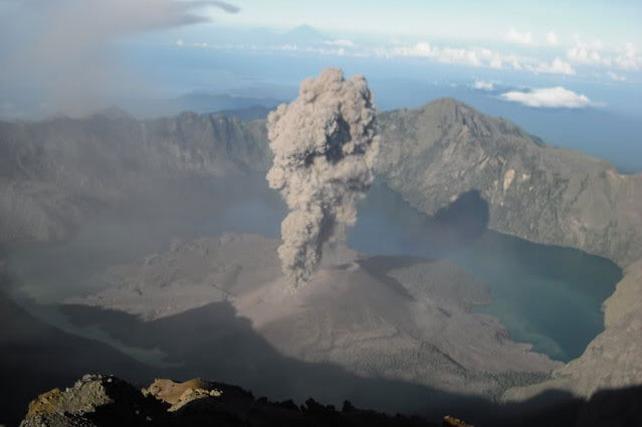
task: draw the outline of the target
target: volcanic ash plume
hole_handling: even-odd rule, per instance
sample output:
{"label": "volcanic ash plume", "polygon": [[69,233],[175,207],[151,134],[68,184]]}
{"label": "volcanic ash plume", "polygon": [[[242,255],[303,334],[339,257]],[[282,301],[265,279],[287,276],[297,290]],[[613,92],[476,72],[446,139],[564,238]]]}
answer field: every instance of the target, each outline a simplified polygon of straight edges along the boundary
{"label": "volcanic ash plume", "polygon": [[356,204],[362,197],[373,181],[373,170],[378,149],[375,112],[372,102],[372,96],[364,77],[357,75],[346,81],[340,68],[327,68],[317,79],[309,78],[302,81],[298,98],[289,104],[282,104],[268,118],[270,146],[274,154],[274,164],[267,174],[270,187],[279,190],[285,199],[290,211],[282,223],[282,244],[278,250],[284,272],[297,286],[312,276],[321,258],[324,243],[345,240],[345,227],[356,222]]}

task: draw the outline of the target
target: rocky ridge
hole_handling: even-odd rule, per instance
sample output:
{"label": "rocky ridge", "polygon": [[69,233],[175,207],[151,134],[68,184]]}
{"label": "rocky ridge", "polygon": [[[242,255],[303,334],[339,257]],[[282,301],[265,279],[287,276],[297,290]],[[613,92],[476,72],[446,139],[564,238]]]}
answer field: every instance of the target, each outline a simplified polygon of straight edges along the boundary
{"label": "rocky ridge", "polygon": [[184,113],[178,116],[140,121],[124,115],[97,115],[82,119],[54,118],[39,122],[0,122],[0,216],[3,220],[0,224],[0,243],[23,241],[55,241],[67,238],[89,217],[114,204],[139,194],[162,192],[167,184],[184,180],[239,174],[252,170],[266,170],[269,165],[266,130],[264,120],[243,123],[236,119],[218,115],[200,115],[193,113]]}
{"label": "rocky ridge", "polygon": [[504,119],[486,116],[466,105],[451,99],[440,99],[420,108],[380,113],[381,142],[378,170],[391,188],[400,192],[406,200],[423,212],[433,214],[470,191],[478,191],[489,206],[489,228],[540,243],[574,247],[611,259],[625,268],[625,275],[613,294],[605,303],[605,331],[591,342],[582,356],[553,372],[553,379],[542,384],[511,390],[504,397],[509,400],[522,399],[550,389],[567,390],[587,398],[598,390],[642,383],[642,363],[639,357],[642,292],[640,288],[642,257],[642,175],[621,175],[609,163],[574,151],[552,147]]}
{"label": "rocky ridge", "polygon": [[573,151],[549,146],[505,119],[486,116],[466,105],[451,99],[441,99],[416,109],[385,112],[379,115],[381,139],[378,169],[391,188],[401,193],[406,200],[421,211],[432,214],[470,191],[478,191],[489,204],[489,228],[535,242],[576,248],[614,260],[621,266],[626,266],[642,257],[642,175],[621,175],[607,162]]}
{"label": "rocky ridge", "polygon": [[[300,406],[291,400],[272,402],[263,397],[256,399],[252,393],[237,386],[196,379],[180,382],[159,378],[146,388],[138,389],[114,376],[85,375],[65,391],[55,389],[42,394],[32,401],[20,427],[95,427],[119,425],[126,426],[199,426],[204,425],[231,426],[261,426],[272,425],[295,426],[417,426],[472,427],[469,423],[449,414],[441,415],[441,422],[435,423],[418,416],[392,415],[357,408],[345,400],[340,411],[331,405],[322,405],[310,397]],[[606,425],[617,427],[639,425],[642,420],[642,411],[638,403],[642,388],[628,390],[601,392],[589,400],[576,399],[566,404],[544,410],[490,406],[487,413],[480,418],[479,425],[508,426],[559,426],[594,427]]]}
{"label": "rocky ridge", "polygon": [[418,417],[390,416],[372,411],[359,410],[346,401],[340,411],[331,406],[322,405],[309,398],[304,405],[298,406],[291,401],[271,402],[264,398],[256,399],[250,392],[234,386],[195,379],[180,383],[169,380],[156,380],[149,386],[140,390],[114,376],[85,375],[72,386],[64,390],[54,389],[39,396],[30,403],[28,412],[20,427],[40,427],[44,425],[52,427],[93,427],[118,425],[127,426],[194,426],[215,424],[219,426],[263,426],[268,425],[313,426],[339,425],[348,426],[436,426]]}
{"label": "rocky ridge", "polygon": [[[382,112],[378,114],[381,142],[377,168],[379,176],[410,203],[425,213],[433,214],[469,192],[477,190],[489,205],[489,228],[540,243],[573,247],[611,259],[624,267],[642,257],[642,175],[621,175],[609,163],[577,152],[549,146],[505,119],[487,116],[454,99],[439,99],[419,108]],[[97,115],[82,119],[55,118],[39,122],[0,122],[0,215],[5,219],[0,229],[0,242],[23,240],[49,241],[64,238],[90,213],[137,189],[144,191],[164,185],[162,179],[195,176],[215,177],[253,171],[266,171],[271,163],[264,119],[245,122],[223,116],[185,113],[172,117],[140,121],[121,115]]]}

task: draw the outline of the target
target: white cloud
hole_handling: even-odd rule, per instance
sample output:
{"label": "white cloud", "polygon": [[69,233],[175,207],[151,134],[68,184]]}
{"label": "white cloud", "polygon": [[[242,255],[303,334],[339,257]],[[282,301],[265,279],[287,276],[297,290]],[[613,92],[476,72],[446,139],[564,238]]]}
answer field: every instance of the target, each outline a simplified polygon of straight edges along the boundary
{"label": "white cloud", "polygon": [[607,75],[611,80],[620,82],[624,82],[627,80],[625,76],[623,75],[618,74],[612,71],[608,71],[607,74]]}
{"label": "white cloud", "polygon": [[502,69],[506,66],[511,67],[516,70],[526,70],[533,73],[571,75],[575,75],[576,71],[569,63],[558,57],[551,62],[538,62],[536,58],[519,56],[514,54],[506,55],[499,52],[485,48],[458,48],[434,46],[427,42],[421,42],[411,46],[396,46],[391,49],[381,48],[376,50],[376,54],[387,58],[400,56],[409,57],[419,57],[428,58],[438,62],[480,67],[486,67]]}
{"label": "white cloud", "polygon": [[[539,74],[556,74],[572,76],[577,74],[574,64],[583,65],[613,67],[628,70],[642,70],[642,59],[633,43],[627,43],[621,47],[617,56],[609,53],[600,40],[595,40],[591,43],[584,42],[577,34],[573,39],[575,44],[566,51],[566,57],[556,57],[550,63],[532,56],[524,56],[513,54],[508,54],[482,47],[457,47],[439,46],[426,42],[420,42],[413,45],[404,45],[397,41],[392,46],[369,49],[368,53],[387,58],[400,57],[410,57],[427,58],[438,62],[478,67],[487,67],[499,69],[510,67],[516,70],[524,70]],[[546,37],[548,44],[559,43],[559,37],[551,30]],[[522,35],[521,41],[535,45],[529,33],[517,33]]]}
{"label": "white cloud", "polygon": [[275,50],[286,51],[298,51],[298,46],[295,44],[286,44],[282,45],[276,46],[274,48]]}
{"label": "white cloud", "polygon": [[182,39],[178,39],[177,41],[176,39],[175,45],[178,47],[193,47],[206,48],[210,47],[208,43],[206,42],[186,42]]}
{"label": "white cloud", "polygon": [[623,69],[632,70],[638,70],[642,69],[642,58],[636,54],[636,48],[631,42],[627,42],[624,46],[621,53],[615,58],[615,62],[617,66]]}
{"label": "white cloud", "polygon": [[577,35],[573,36],[574,44],[572,47],[567,50],[566,58],[572,62],[589,65],[594,65],[611,66],[611,59],[603,56],[601,52],[603,44],[599,39],[590,44],[585,42]]}
{"label": "white cloud", "polygon": [[[329,38],[320,42],[286,45],[258,44],[256,49],[264,49],[270,51],[296,51],[301,54],[314,53],[331,56],[369,57],[396,58],[402,57],[415,58],[423,58],[429,61],[463,66],[522,71],[538,74],[552,74],[574,76],[579,72],[576,65],[581,62],[596,61],[602,64],[611,63],[612,71],[617,71],[614,53],[610,57],[601,55],[602,44],[598,39],[589,45],[576,36],[573,50],[569,49],[567,55],[576,61],[572,61],[563,56],[545,59],[534,50],[529,54],[518,54],[500,49],[496,50],[481,46],[451,46],[435,44],[424,40],[410,45],[400,40],[392,40],[384,45],[365,43],[356,43],[352,40],[339,38]],[[642,61],[633,44],[629,43],[620,49],[617,64],[624,69],[642,69]],[[561,43],[556,33],[550,30],[546,35],[547,43]],[[598,78],[605,78],[607,69],[597,73]],[[184,41],[183,46],[196,46],[207,47],[203,44],[190,44]],[[206,46],[214,49],[218,47],[211,44]],[[608,52],[608,47],[603,50]]]}
{"label": "white cloud", "polygon": [[433,46],[427,42],[420,42],[412,46],[396,46],[392,50],[384,49],[377,50],[377,55],[388,57],[400,56],[407,57],[420,57],[433,59],[438,62],[472,66],[476,67],[483,66],[494,68],[502,68],[503,62],[503,58],[498,52],[483,48],[464,48],[442,47]]}
{"label": "white cloud", "polygon": [[353,41],[345,39],[339,39],[335,40],[327,40],[323,41],[323,44],[331,46],[344,47],[355,47],[355,43]]}
{"label": "white cloud", "polygon": [[568,60],[574,63],[597,66],[614,67],[627,70],[642,70],[642,57],[638,55],[635,45],[630,42],[626,43],[618,50],[616,54],[606,55],[603,51],[603,44],[600,40],[596,40],[589,44],[583,41],[578,35],[573,36],[574,45],[568,49],[566,55]]}
{"label": "white cloud", "polygon": [[559,40],[557,34],[553,31],[549,31],[546,36],[546,41],[548,45],[553,46],[557,45]]}
{"label": "white cloud", "polygon": [[551,64],[542,62],[538,64],[537,67],[529,67],[530,70],[536,73],[553,74],[571,75],[575,75],[576,73],[575,69],[568,63],[559,58],[555,58]]}
{"label": "white cloud", "polygon": [[582,94],[579,94],[559,86],[558,87],[534,89],[528,92],[512,91],[499,95],[502,99],[513,102],[517,102],[530,107],[567,108],[584,108],[591,104],[591,102],[588,97]]}
{"label": "white cloud", "polygon": [[473,83],[473,88],[478,89],[476,90],[490,91],[494,90],[494,84],[491,82],[487,82],[478,80]]}
{"label": "white cloud", "polygon": [[426,42],[420,42],[415,45],[411,47],[405,46],[398,46],[393,49],[393,53],[397,56],[422,57],[435,57],[437,53],[437,50],[431,47],[430,43]]}
{"label": "white cloud", "polygon": [[482,60],[487,62],[489,67],[499,69],[501,69],[503,65],[504,59],[500,53],[483,48],[479,50],[479,55]]}
{"label": "white cloud", "polygon": [[[345,48],[341,47],[342,48],[335,48],[313,47],[308,47],[302,50],[306,51],[305,52],[323,55],[332,56],[346,56],[348,53]],[[357,54],[353,56],[358,56]]]}
{"label": "white cloud", "polygon": [[513,43],[524,45],[530,45],[534,44],[531,33],[529,32],[520,32],[512,26],[508,32],[506,36],[507,40]]}
{"label": "white cloud", "polygon": [[509,64],[516,70],[522,70],[524,67],[522,63],[522,60],[519,56],[515,55],[508,55],[510,56],[503,57],[503,61]]}
{"label": "white cloud", "polygon": [[441,62],[450,63],[465,64],[474,66],[478,66],[482,65],[479,57],[477,52],[473,50],[461,48],[456,48],[446,47],[438,51],[437,59]]}

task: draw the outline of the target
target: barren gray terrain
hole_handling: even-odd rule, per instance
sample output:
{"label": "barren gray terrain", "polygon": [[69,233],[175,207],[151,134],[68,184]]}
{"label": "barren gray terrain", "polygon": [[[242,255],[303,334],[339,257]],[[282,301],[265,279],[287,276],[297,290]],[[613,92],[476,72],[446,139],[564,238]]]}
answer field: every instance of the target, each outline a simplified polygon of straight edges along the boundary
{"label": "barren gray terrain", "polygon": [[0,216],[3,220],[0,224],[0,242],[41,241],[58,241],[69,237],[87,220],[117,203],[140,197],[162,197],[165,186],[186,180],[236,175],[252,170],[266,170],[269,166],[265,121],[242,123],[236,119],[218,115],[198,115],[194,113],[184,113],[179,116],[141,121],[122,114],[98,115],[82,119],[54,118],[40,122],[0,122]]}
{"label": "barren gray terrain", "polygon": [[335,364],[359,375],[409,381],[450,392],[497,396],[514,383],[529,383],[547,376],[552,369],[560,365],[544,355],[530,351],[530,345],[513,342],[497,319],[488,315],[471,313],[473,306],[489,302],[488,289],[459,268],[446,262],[396,257],[369,257],[344,248],[337,257],[342,264],[326,264],[311,282],[296,292],[288,292],[287,279],[282,277],[276,252],[278,241],[254,235],[226,235],[220,238],[204,238],[185,244],[175,244],[168,252],[151,255],[137,264],[113,267],[97,280],[110,284],[105,290],[89,297],[69,299],[67,303],[93,306],[130,313],[151,320],[174,315],[215,302],[229,301],[240,315],[251,320],[253,328],[279,351],[288,356],[310,362]]}
{"label": "barren gray terrain", "polygon": [[[504,119],[486,116],[453,99],[441,99],[416,109],[397,110],[378,114],[381,142],[378,170],[390,187],[400,192],[406,201],[431,215],[469,191],[477,190],[489,204],[489,228],[516,235],[531,241],[578,248],[613,260],[624,267],[642,257],[642,175],[621,175],[609,163],[574,151],[551,147]],[[234,175],[248,170],[267,171],[271,163],[264,120],[242,122],[222,116],[185,113],[175,117],[141,121],[119,114],[99,115],[84,119],[55,118],[35,123],[0,123],[0,207],[3,219],[0,241],[53,240],[64,238],[92,213],[132,192],[147,190],[164,177]]]}
{"label": "barren gray terrain", "polygon": [[[192,240],[124,262],[118,261],[95,277],[98,284],[87,297],[67,301],[137,315],[146,321],[140,330],[159,328],[162,321],[189,315],[210,304],[229,304],[251,324],[251,328],[279,352],[298,360],[336,364],[355,374],[400,379],[445,390],[496,396],[512,386],[521,386],[543,379],[553,370],[552,382],[507,391],[506,398],[522,398],[544,390],[562,389],[586,396],[602,388],[642,384],[639,342],[641,320],[639,278],[642,249],[642,175],[621,175],[608,163],[576,152],[550,147],[506,120],[488,117],[457,101],[445,99],[414,109],[379,113],[381,138],[378,177],[420,211],[435,215],[474,192],[488,204],[488,228],[542,243],[573,247],[609,258],[625,269],[625,276],[605,306],[606,328],[588,347],[583,356],[563,366],[510,340],[498,320],[471,310],[490,299],[483,285],[452,264],[402,258],[378,258],[348,251],[327,262],[317,276],[301,293],[283,295],[275,240],[245,234]],[[175,117],[141,121],[119,114],[93,116],[85,119],[54,118],[42,122],[0,123],[0,241],[5,251],[25,242],[51,243],[67,240],[88,222],[112,207],[145,197],[181,202],[176,193],[194,193],[195,183],[266,171],[271,165],[264,120],[242,122],[220,116],[185,113]]]}

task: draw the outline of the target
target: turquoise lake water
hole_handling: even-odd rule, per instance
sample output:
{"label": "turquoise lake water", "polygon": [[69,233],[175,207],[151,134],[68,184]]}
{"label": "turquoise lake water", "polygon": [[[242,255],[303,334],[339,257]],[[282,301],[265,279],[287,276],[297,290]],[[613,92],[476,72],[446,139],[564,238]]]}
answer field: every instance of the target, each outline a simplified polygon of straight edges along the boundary
{"label": "turquoise lake water", "polygon": [[489,285],[493,304],[476,307],[476,311],[492,314],[500,319],[514,340],[532,343],[535,350],[546,354],[558,360],[567,361],[580,355],[592,339],[604,329],[602,303],[615,290],[615,285],[622,277],[621,269],[608,259],[587,254],[579,250],[533,243],[516,237],[491,231],[475,223],[475,218],[484,214],[476,211],[475,203],[469,203],[468,212],[454,212],[454,219],[446,217],[441,220],[427,217],[405,202],[400,195],[379,184],[363,203],[358,223],[349,236],[349,246],[366,252],[391,255],[409,255],[448,260],[466,269],[478,280]]}

